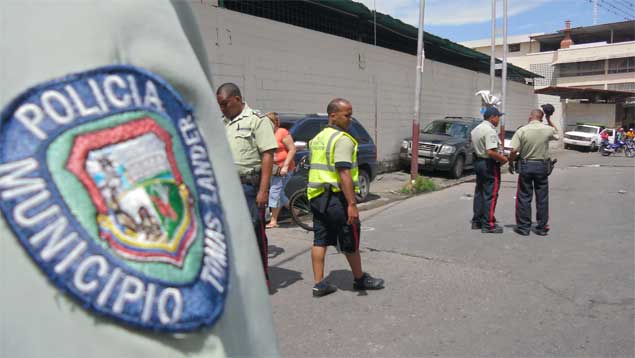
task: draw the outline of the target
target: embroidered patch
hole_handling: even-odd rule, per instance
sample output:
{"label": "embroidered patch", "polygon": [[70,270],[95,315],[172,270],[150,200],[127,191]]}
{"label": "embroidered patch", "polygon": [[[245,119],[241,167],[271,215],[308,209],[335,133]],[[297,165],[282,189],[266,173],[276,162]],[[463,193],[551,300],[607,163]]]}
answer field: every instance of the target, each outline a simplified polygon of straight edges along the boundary
{"label": "embroidered patch", "polygon": [[214,324],[223,311],[229,275],[224,215],[207,149],[196,126],[192,110],[166,81],[145,70],[130,66],[111,66],[69,76],[31,88],[8,105],[2,113],[0,124],[0,210],[23,247],[56,286],[80,301],[87,309],[139,327],[172,332],[189,331]]}

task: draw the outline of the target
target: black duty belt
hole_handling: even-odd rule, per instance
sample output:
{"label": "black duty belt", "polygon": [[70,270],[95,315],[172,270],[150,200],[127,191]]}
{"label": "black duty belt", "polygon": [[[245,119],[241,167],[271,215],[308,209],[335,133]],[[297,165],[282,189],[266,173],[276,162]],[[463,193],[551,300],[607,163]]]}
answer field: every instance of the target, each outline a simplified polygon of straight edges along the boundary
{"label": "black duty belt", "polygon": [[240,175],[240,182],[243,184],[252,185],[256,186],[260,184],[260,173],[256,174]]}
{"label": "black duty belt", "polygon": [[535,162],[546,163],[551,162],[551,159],[549,158],[547,159],[542,160],[538,159],[521,159],[521,162]]}

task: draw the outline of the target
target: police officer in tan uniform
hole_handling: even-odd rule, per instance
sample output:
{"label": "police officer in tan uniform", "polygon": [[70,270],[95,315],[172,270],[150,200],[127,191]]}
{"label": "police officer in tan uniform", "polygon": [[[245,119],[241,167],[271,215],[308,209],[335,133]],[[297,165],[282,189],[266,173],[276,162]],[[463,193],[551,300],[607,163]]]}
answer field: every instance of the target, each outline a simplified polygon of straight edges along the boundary
{"label": "police officer in tan uniform", "polygon": [[500,166],[507,162],[507,158],[500,152],[501,142],[496,132],[496,128],[502,115],[496,107],[489,107],[484,114],[484,121],[472,130],[471,136],[474,153],[474,165],[477,179],[475,188],[473,210],[472,229],[480,229],[484,233],[502,233],[504,229],[496,224],[495,215],[495,211],[500,185],[501,177]]}
{"label": "police officer in tan uniform", "polygon": [[273,155],[278,146],[275,138],[273,125],[266,115],[249,107],[243,100],[239,87],[232,83],[224,83],[217,89],[217,100],[223,115],[226,133],[251,215],[267,281],[269,284],[268,271],[268,257],[267,248],[268,242],[265,230],[265,222],[264,215],[269,196],[269,187],[273,164]]}
{"label": "police officer in tan uniform", "polygon": [[548,114],[547,119],[547,124],[542,124],[543,110],[535,109],[530,112],[529,123],[518,129],[512,138],[510,160],[513,161],[519,158],[518,170],[519,174],[516,201],[516,225],[515,232],[524,236],[528,236],[531,228],[531,203],[534,191],[536,198],[536,215],[537,225],[533,230],[537,235],[546,236],[549,230],[548,221],[549,217],[548,200],[548,176],[551,171],[552,162],[549,155],[549,141],[558,139],[557,130],[551,121]]}

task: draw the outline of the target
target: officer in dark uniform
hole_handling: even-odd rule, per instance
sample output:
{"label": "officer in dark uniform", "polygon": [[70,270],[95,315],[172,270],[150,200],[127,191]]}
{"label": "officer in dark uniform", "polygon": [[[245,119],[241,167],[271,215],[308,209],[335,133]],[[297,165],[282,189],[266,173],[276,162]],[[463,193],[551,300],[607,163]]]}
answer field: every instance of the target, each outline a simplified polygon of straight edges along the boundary
{"label": "officer in dark uniform", "polygon": [[[536,197],[536,215],[537,225],[533,230],[537,235],[546,236],[549,230],[548,221],[549,216],[548,203],[548,178],[553,164],[549,156],[549,141],[558,139],[557,130],[550,119],[550,115],[547,116],[547,125],[542,123],[543,111],[539,109],[533,109],[529,117],[529,123],[518,129],[512,138],[510,160],[514,161],[519,156],[518,170],[519,174],[516,201],[516,224],[515,232],[524,236],[528,236],[531,228],[531,203],[534,190]],[[553,106],[544,104],[543,109],[549,114],[553,113]]]}
{"label": "officer in dark uniform", "polygon": [[499,122],[500,118],[503,114],[494,107],[489,107],[484,114],[484,121],[472,130],[471,136],[474,153],[474,166],[477,177],[474,198],[472,225],[472,229],[480,229],[484,233],[502,233],[504,229],[496,224],[495,211],[501,179],[500,165],[507,162],[507,158],[500,152],[501,144],[498,134],[495,129]]}
{"label": "officer in dark uniform", "polygon": [[273,164],[273,154],[278,147],[272,123],[262,112],[252,109],[244,102],[239,87],[232,83],[224,83],[217,89],[217,100],[223,115],[227,137],[240,178],[246,200],[250,211],[267,281],[269,284],[268,271],[268,255],[267,250],[268,242],[265,230],[264,211],[268,203],[269,193],[269,186]]}

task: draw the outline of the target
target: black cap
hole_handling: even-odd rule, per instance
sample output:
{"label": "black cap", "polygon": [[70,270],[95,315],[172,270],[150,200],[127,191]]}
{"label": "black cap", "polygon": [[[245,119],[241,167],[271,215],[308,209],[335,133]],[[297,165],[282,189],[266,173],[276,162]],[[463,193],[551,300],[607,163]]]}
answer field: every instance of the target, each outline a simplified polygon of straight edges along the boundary
{"label": "black cap", "polygon": [[499,111],[496,107],[490,107],[486,109],[484,113],[484,119],[489,119],[490,117],[497,116],[501,116],[505,114],[500,112]]}
{"label": "black cap", "polygon": [[544,104],[540,106],[545,114],[545,115],[550,116],[555,112],[555,109],[553,105],[549,104]]}

